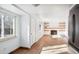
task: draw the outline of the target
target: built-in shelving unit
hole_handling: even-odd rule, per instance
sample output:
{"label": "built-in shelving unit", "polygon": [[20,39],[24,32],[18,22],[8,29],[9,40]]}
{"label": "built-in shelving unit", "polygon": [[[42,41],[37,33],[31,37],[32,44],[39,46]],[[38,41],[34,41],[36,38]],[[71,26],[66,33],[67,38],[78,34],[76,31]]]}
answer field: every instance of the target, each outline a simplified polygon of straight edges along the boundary
{"label": "built-in shelving unit", "polygon": [[58,27],[59,27],[59,31],[65,31],[65,29],[66,23],[64,22],[59,22]]}
{"label": "built-in shelving unit", "polygon": [[46,34],[50,34],[51,30],[57,30],[59,32],[64,32],[65,30],[66,25],[65,21],[61,21],[56,24],[58,26],[55,27],[50,25],[50,23],[46,22],[44,22],[44,33]]}

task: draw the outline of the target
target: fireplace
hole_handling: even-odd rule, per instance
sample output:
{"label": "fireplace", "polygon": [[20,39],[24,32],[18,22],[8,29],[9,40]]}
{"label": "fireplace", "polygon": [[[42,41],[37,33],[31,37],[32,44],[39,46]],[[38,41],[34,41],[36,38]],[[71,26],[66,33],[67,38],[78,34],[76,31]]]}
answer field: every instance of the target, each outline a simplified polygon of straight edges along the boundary
{"label": "fireplace", "polygon": [[51,30],[51,35],[57,35],[57,30]]}

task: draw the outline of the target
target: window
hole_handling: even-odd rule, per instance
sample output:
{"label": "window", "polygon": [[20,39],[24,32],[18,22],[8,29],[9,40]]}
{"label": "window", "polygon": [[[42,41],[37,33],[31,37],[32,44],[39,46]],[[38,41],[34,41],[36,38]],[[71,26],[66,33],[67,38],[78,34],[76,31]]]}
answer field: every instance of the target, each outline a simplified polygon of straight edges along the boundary
{"label": "window", "polygon": [[7,15],[2,14],[0,17],[0,37],[4,37],[2,38],[12,35],[16,34],[14,33],[15,29],[14,24],[15,26],[15,16]]}
{"label": "window", "polygon": [[13,20],[11,16],[5,16],[4,19],[4,36],[10,35],[13,34]]}

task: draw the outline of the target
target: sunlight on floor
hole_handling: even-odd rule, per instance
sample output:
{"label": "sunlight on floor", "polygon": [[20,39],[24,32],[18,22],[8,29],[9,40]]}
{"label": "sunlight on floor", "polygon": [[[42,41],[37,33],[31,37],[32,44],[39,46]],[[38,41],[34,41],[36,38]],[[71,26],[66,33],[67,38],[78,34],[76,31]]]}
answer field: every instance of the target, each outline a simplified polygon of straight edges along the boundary
{"label": "sunlight on floor", "polygon": [[69,53],[67,44],[62,44],[64,45],[57,45],[53,46],[43,47],[43,50],[42,48],[41,54],[69,54],[68,51]]}

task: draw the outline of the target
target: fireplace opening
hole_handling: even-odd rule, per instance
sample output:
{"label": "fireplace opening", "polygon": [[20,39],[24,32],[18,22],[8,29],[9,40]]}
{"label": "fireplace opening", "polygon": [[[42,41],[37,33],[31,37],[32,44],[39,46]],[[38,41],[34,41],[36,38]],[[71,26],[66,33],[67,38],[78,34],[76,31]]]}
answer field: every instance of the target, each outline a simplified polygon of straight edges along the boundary
{"label": "fireplace opening", "polygon": [[51,35],[57,35],[57,30],[51,30]]}

